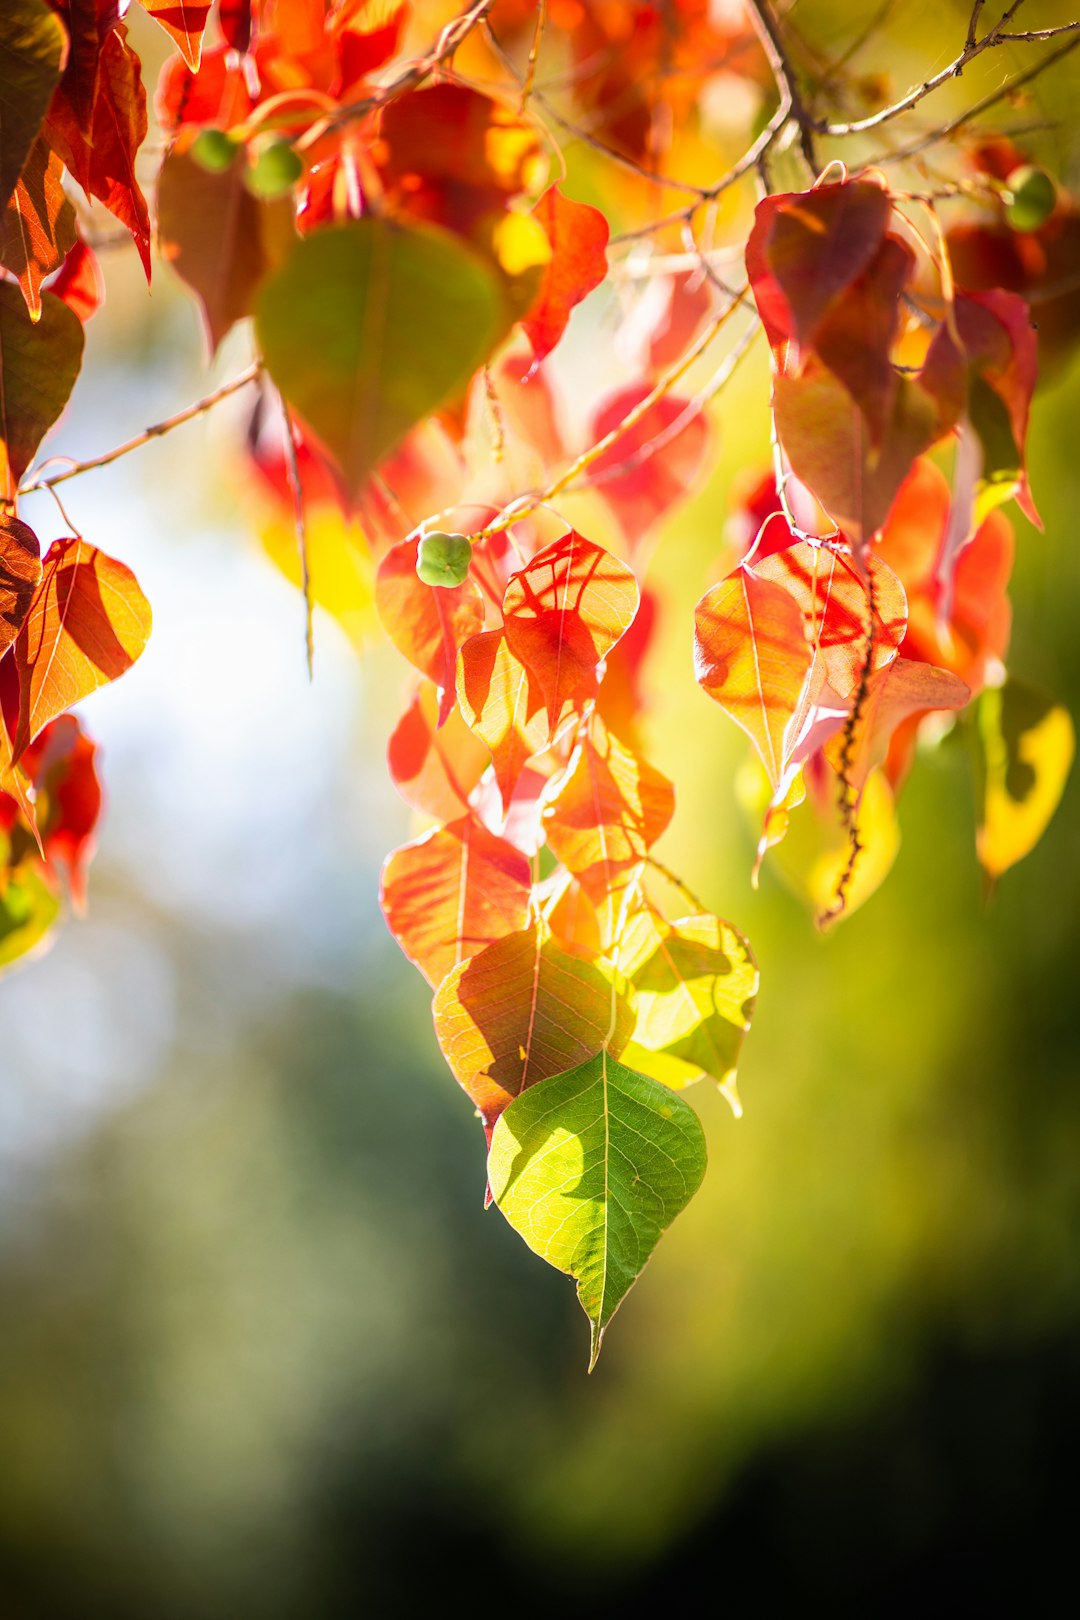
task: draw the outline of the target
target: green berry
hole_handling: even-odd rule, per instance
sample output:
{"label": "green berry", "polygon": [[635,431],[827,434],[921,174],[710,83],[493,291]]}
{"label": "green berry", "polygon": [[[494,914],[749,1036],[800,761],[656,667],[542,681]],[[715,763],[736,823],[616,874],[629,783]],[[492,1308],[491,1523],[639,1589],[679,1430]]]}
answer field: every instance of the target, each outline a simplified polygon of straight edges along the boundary
{"label": "green berry", "polygon": [[461,585],[468,575],[472,551],[471,541],[464,535],[455,533],[433,532],[422,537],[419,543],[416,570],[418,577],[429,586],[449,588]]}
{"label": "green berry", "polygon": [[272,200],[284,195],[301,179],[304,169],[302,160],[287,141],[276,140],[263,148],[245,172],[244,182],[250,192],[261,199]]}
{"label": "green berry", "polygon": [[205,170],[212,173],[220,173],[228,169],[234,161],[237,153],[237,144],[227,132],[219,128],[207,127],[200,131],[190,148],[190,156]]}
{"label": "green berry", "polygon": [[1056,183],[1045,170],[1032,166],[1022,166],[1013,171],[1008,178],[1007,185],[1011,198],[1006,207],[1006,217],[1013,230],[1026,233],[1040,229],[1053,213],[1057,199]]}

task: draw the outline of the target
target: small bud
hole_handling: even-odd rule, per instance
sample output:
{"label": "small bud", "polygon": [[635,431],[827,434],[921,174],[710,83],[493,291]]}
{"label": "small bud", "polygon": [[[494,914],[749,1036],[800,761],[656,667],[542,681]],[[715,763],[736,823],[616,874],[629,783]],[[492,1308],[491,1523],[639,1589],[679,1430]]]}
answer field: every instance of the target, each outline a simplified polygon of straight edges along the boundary
{"label": "small bud", "polygon": [[1014,170],[1008,177],[1007,186],[1012,199],[1007,203],[1006,217],[1013,230],[1024,233],[1034,232],[1042,227],[1054,212],[1057,200],[1057,192],[1054,180],[1045,170],[1032,166],[1023,166]]}
{"label": "small bud", "polygon": [[248,190],[257,197],[264,200],[272,200],[287,194],[304,174],[303,162],[287,140],[275,140],[261,150],[244,173],[244,182]]}
{"label": "small bud", "polygon": [[211,173],[221,173],[230,168],[237,155],[238,146],[227,131],[213,127],[208,127],[201,130],[190,147],[190,157],[205,170]]}
{"label": "small bud", "polygon": [[435,532],[423,536],[419,543],[416,567],[417,576],[426,584],[434,587],[451,588],[461,585],[468,575],[472,552],[471,542],[464,534]]}

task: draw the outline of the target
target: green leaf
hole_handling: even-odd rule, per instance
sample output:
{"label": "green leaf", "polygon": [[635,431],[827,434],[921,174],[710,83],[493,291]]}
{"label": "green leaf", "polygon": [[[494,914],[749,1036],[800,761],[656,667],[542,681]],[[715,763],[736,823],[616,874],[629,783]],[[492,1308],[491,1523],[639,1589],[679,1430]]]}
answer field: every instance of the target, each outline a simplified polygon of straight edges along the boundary
{"label": "green leaf", "polygon": [[19,288],[13,283],[0,283],[0,498],[11,498],[44,435],[62,413],[80,370],[84,341],[83,326],[69,307],[51,292],[42,293],[41,319],[35,324],[29,317]]}
{"label": "green leaf", "polygon": [[[620,945],[620,968],[635,986],[638,1017],[634,1038],[634,1058],[654,1077],[669,1085],[682,1085],[702,1071],[716,1079],[734,1101],[733,1083],[740,1051],[752,1017],[758,984],[758,970],[747,941],[728,923],[712,915],[692,916],[670,924],[652,912],[641,912],[630,922]],[[656,1068],[650,1060],[654,1054],[663,1060]],[[670,1063],[665,1059],[677,1059],[684,1069]]]}
{"label": "green leaf", "polygon": [[44,879],[39,865],[32,860],[23,863],[0,890],[0,973],[31,951],[42,942],[58,918],[60,905],[57,895]]}
{"label": "green leaf", "polygon": [[502,329],[502,293],[496,272],[454,235],[430,226],[405,228],[384,220],[372,218],[317,232],[299,242],[281,269],[264,283],[256,307],[256,332],[269,372],[286,399],[307,422],[339,464],[348,486],[354,493],[414,425],[458,396],[489,354]]}
{"label": "green leaf", "polygon": [[606,1328],[663,1234],[700,1186],[706,1167],[705,1137],[694,1110],[666,1087],[623,1066],[604,1051],[573,1069],[539,1082],[506,1107],[494,1130],[488,1164],[489,1183],[496,1204],[535,1253],[576,1280],[579,1299],[592,1324],[590,1370],[595,1366]]}
{"label": "green leaf", "polygon": [[43,121],[67,56],[67,36],[59,19],[43,0],[6,0],[0,11],[0,210],[7,205]]}
{"label": "green leaf", "polygon": [[1047,694],[1010,676],[1002,687],[986,689],[979,698],[976,714],[980,811],[977,841],[979,861],[991,882],[1035,848],[1060,802],[1075,753],[1075,731],[1068,711]]}

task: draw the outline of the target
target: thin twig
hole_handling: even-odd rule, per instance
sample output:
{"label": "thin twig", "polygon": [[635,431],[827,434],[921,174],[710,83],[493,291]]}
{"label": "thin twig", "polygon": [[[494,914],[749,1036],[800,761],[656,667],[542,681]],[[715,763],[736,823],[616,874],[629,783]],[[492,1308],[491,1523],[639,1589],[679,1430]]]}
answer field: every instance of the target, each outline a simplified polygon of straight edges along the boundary
{"label": "thin twig", "polygon": [[813,143],[814,124],[803,104],[796,75],[788,56],[781,28],[769,0],[746,0],[751,21],[772,72],[782,99],[786,100],[791,117],[798,127],[801,151],[811,171],[816,173],[818,168]]}
{"label": "thin twig", "polygon": [[309,563],[308,538],[305,501],[301,478],[295,429],[288,407],[282,397],[281,401],[286,471],[293,502],[295,530],[301,571],[301,582],[305,612],[305,650],[309,683],[314,677],[313,597]]}
{"label": "thin twig", "polygon": [[75,462],[62,472],[48,477],[41,477],[42,468],[49,463],[41,464],[29,481],[21,486],[17,493],[20,498],[41,489],[50,489],[84,473],[106,466],[205,413],[221,401],[243,389],[260,375],[261,363],[257,362],[245,371],[200,400],[170,417],[148,427],[131,439],[96,457],[80,462]]}

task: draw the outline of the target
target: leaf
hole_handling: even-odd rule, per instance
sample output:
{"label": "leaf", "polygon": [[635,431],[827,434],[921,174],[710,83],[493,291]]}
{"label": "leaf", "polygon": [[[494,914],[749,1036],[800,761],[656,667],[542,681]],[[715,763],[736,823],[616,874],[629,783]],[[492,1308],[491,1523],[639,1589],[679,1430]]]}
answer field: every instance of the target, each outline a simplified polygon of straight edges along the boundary
{"label": "leaf", "polygon": [[[860,795],[870,773],[885,761],[894,732],[907,721],[931,711],[954,711],[963,708],[971,699],[971,690],[964,681],[950,671],[925,663],[899,657],[871,676],[853,737],[847,749],[851,761],[844,774],[851,787]],[[826,744],[825,755],[839,772],[843,768],[844,740],[837,735]]]}
{"label": "leaf", "polygon": [[512,1102],[494,1129],[488,1164],[489,1182],[498,1207],[535,1253],[576,1280],[579,1300],[591,1323],[590,1371],[595,1365],[607,1327],[661,1237],[702,1183],[707,1159],[704,1133],[693,1109],[669,1089],[623,1066],[604,1050],[569,1071],[550,1078]]}
{"label": "leaf", "polygon": [[456,665],[459,646],[482,630],[484,615],[483,600],[478,586],[472,578],[453,588],[432,587],[422,582],[416,572],[418,540],[405,540],[389,549],[378,568],[375,590],[376,609],[387,634],[401,653],[440,689],[439,723],[443,722],[454,704]]}
{"label": "leaf", "polygon": [[[599,492],[613,512],[627,541],[634,546],[681,501],[690,495],[704,465],[712,435],[704,414],[683,398],[668,394],[651,407],[629,431],[620,434],[616,442],[590,464],[586,482]],[[647,381],[621,390],[601,404],[590,427],[590,442],[597,442],[620,424],[650,391],[651,386]]]}
{"label": "leaf", "polygon": [[619,966],[634,985],[638,1015],[632,1050],[638,1064],[654,1055],[676,1060],[683,1071],[677,1082],[669,1065],[666,1075],[657,1071],[653,1077],[681,1085],[703,1070],[724,1087],[731,1089],[742,1045],[753,1015],[759,979],[757,965],[746,939],[724,920],[711,915],[696,915],[669,924],[652,910],[639,912],[631,921],[620,943]]}
{"label": "leaf", "polygon": [[506,640],[510,651],[531,671],[542,691],[552,730],[562,721],[567,709],[578,709],[599,691],[598,666],[633,622],[639,602],[639,589],[633,572],[614,556],[572,530],[536,554],[526,566],[510,576],[503,599]]}
{"label": "leaf", "polygon": [[211,7],[210,0],[140,0],[143,10],[153,17],[179,48],[185,60],[193,72],[197,72],[200,64],[202,37]]}
{"label": "leaf", "polygon": [[98,82],[100,53],[103,39],[118,19],[120,6],[107,0],[61,0],[62,13],[68,36],[69,48],[60,85],[79,127],[85,135],[90,136]]}
{"label": "leaf", "polygon": [[[812,686],[825,679],[837,694],[848,698],[858,685],[866,659],[869,606],[868,586],[850,558],[834,550],[802,541],[754,559],[747,567],[759,578],[781,585],[800,607],[805,638],[812,651]],[[871,554],[866,564],[873,586],[875,610],[872,668],[877,668],[891,660],[903,640],[907,624],[907,602],[903,586],[891,568]]]}
{"label": "leaf", "polygon": [[753,740],[774,790],[780,783],[790,743],[789,726],[796,712],[813,656],[803,633],[803,616],[796,602],[785,588],[742,567],[703,596],[695,612],[695,675],[703,688]]}
{"label": "leaf", "polygon": [[370,216],[361,221],[319,231],[300,240],[282,267],[263,283],[256,305],[257,337],[272,379],[337,461],[351,494],[357,490],[414,425],[455,398],[487,357],[499,332],[501,295],[495,272],[457,238],[431,227],[404,228]]}
{"label": "leaf", "polygon": [[66,866],[73,907],[81,913],[85,908],[87,867],[94,851],[94,835],[102,804],[102,793],[95,766],[96,746],[83,731],[76,716],[66,713],[50,723],[23,756],[22,766],[33,782],[35,793],[35,823],[47,863],[52,868],[59,862]]}
{"label": "leaf", "polygon": [[129,568],[78,538],[55,540],[44,559],[41,579],[14,647],[20,680],[20,707],[13,754],[17,762],[46,724],[96,689],[123,674],[144,650],[151,628],[150,608]]}
{"label": "leaf", "polygon": [[557,344],[566,329],[572,309],[605,279],[607,272],[606,250],[610,232],[608,221],[598,209],[565,197],[557,186],[551,186],[534,205],[533,215],[543,227],[551,247],[551,258],[545,270],[539,296],[531,312],[522,324],[532,346],[536,362],[543,360]]}
{"label": "leaf", "polygon": [[60,266],[76,239],[75,213],[62,188],[63,164],[40,136],[32,150],[0,222],[0,263],[18,279],[32,320],[40,319],[41,308],[40,288],[43,280]]}
{"label": "leaf", "polygon": [[199,298],[212,354],[233,324],[251,312],[257,290],[294,235],[292,202],[286,197],[267,202],[253,196],[244,181],[247,163],[241,148],[229,168],[212,172],[193,158],[188,149],[195,132],[185,132],[166,157],[159,174],[157,203],[159,245],[163,256]]}
{"label": "leaf", "polygon": [[545,814],[546,839],[557,859],[580,878],[583,888],[600,912],[605,943],[610,944],[618,928],[621,897],[644,861],[649,849],[664,832],[674,812],[674,789],[668,779],[613,736],[596,716],[564,782]]}
{"label": "leaf", "polygon": [[437,690],[427,682],[415,695],[390,737],[387,754],[390,775],[400,795],[412,808],[441,822],[452,821],[466,810],[469,797],[490,761],[487,747],[468,729],[456,705],[439,728]]}
{"label": "leaf", "polygon": [[77,317],[65,303],[48,292],[41,294],[42,310],[38,324],[31,321],[18,287],[0,281],[0,498],[12,498],[42,439],[64,409],[80,370],[84,341],[83,328]]}
{"label": "leaf", "polygon": [[62,90],[52,100],[46,130],[47,138],[88,196],[98,199],[131,232],[149,282],[150,276],[150,223],[147,205],[136,175],[135,157],[147,133],[146,97],[138,55],[126,44],[126,29],[122,23],[105,37],[99,57],[98,80],[89,136],[85,134],[74,111]]}
{"label": "leaf", "polygon": [[509,1102],[527,1088],[596,1054],[606,1042],[616,1055],[625,1045],[633,1029],[634,1013],[624,980],[614,983],[611,965],[561,948],[535,924],[498,940],[452,970],[439,986],[433,1004],[436,1035],[444,1055],[457,1080],[475,1104],[488,1131]]}
{"label": "leaf", "polygon": [[15,640],[28,612],[42,574],[39,542],[33,530],[17,518],[0,514],[0,658]]}
{"label": "leaf", "polygon": [[511,652],[505,632],[498,630],[475,635],[461,645],[457,671],[457,695],[464,721],[489,749],[505,812],[509,808],[515,787],[528,759],[547,748],[552,740],[539,685],[531,671]]}
{"label": "leaf", "polygon": [[104,282],[96,256],[86,244],[77,240],[50,284],[49,291],[67,305],[83,325],[97,312],[104,300]]}
{"label": "leaf", "polygon": [[821,321],[853,283],[869,270],[882,245],[893,205],[887,191],[872,181],[857,180],[819,186],[808,192],[768,196],[758,204],[746,251],[747,269],[758,310],[773,348],[794,337],[802,347],[812,347]]}
{"label": "leaf", "polygon": [[67,55],[67,37],[61,22],[43,0],[6,0],[0,11],[0,207],[5,207],[13,193],[47,111]]}
{"label": "leaf", "polygon": [[470,813],[456,820],[391,853],[383,868],[380,891],[382,907],[389,929],[403,950],[434,987],[438,985],[455,965],[473,956],[495,940],[526,928],[532,879],[528,861],[513,845],[492,833]]}
{"label": "leaf", "polygon": [[976,844],[980,863],[993,881],[1035,848],[1059,804],[1075,754],[1075,731],[1068,711],[1042,691],[1010,676],[1003,686],[984,690],[977,706],[977,738],[980,746],[980,809]]}
{"label": "leaf", "polygon": [[34,857],[28,855],[16,868],[0,891],[0,973],[42,945],[59,916],[60,898],[45,879],[41,865]]}

